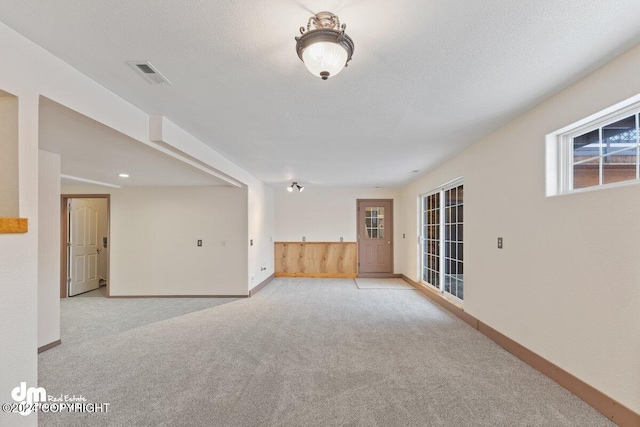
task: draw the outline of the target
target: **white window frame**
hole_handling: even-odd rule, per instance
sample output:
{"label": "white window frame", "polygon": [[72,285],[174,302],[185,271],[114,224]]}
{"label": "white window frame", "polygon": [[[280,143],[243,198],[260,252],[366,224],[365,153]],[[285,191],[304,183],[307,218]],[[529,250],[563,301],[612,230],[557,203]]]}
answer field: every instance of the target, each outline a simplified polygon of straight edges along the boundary
{"label": "white window frame", "polygon": [[[629,180],[606,184],[602,184],[602,161],[599,162],[599,174],[600,184],[578,189],[573,189],[573,169],[574,163],[573,154],[573,138],[595,130],[601,129],[607,125],[632,115],[640,114],[640,95],[637,95],[554,132],[546,136],[546,195],[551,196],[578,193],[637,184],[640,183],[640,151],[639,136],[640,115],[636,121],[636,179]],[[602,159],[602,151],[597,158]]]}
{"label": "white window frame", "polygon": [[[427,192],[420,194],[417,201],[419,217],[418,222],[419,229],[418,248],[418,259],[419,276],[420,283],[424,284],[439,293],[445,298],[450,300],[461,306],[464,304],[464,300],[457,297],[457,296],[445,291],[445,253],[444,246],[445,228],[444,199],[446,191],[464,184],[463,177],[459,177]],[[424,268],[423,261],[423,242],[425,241],[424,230],[424,220],[422,204],[422,199],[437,193],[440,193],[439,220],[439,288],[424,280],[423,275]],[[466,245],[463,244],[463,254]],[[465,219],[462,220],[464,225]]]}

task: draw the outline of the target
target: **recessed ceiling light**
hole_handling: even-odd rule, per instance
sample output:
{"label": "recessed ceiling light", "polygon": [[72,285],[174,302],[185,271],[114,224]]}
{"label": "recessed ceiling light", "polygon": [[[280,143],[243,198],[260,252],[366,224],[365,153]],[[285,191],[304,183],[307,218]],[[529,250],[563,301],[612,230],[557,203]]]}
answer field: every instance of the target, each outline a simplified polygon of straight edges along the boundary
{"label": "recessed ceiling light", "polygon": [[129,174],[125,173],[119,173],[118,176],[122,178],[128,178],[129,176]]}

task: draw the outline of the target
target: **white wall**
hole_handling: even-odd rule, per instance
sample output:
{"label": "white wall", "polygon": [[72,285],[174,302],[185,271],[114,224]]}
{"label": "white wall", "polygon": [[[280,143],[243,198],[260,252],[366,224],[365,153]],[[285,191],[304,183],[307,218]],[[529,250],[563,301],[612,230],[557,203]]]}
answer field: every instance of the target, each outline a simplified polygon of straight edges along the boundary
{"label": "white wall", "polygon": [[18,217],[19,212],[18,175],[18,99],[0,91],[0,217]]}
{"label": "white wall", "polygon": [[406,232],[401,221],[403,208],[399,198],[400,191],[391,189],[319,189],[310,187],[301,192],[294,191],[290,193],[284,188],[275,190],[276,213],[275,217],[276,231],[276,241],[302,241],[303,235],[308,242],[317,241],[333,241],[338,242],[342,236],[345,242],[350,241],[354,243],[357,239],[357,199],[394,199],[394,269],[397,274],[402,270],[400,261],[402,246],[402,234]]}
{"label": "white wall", "polygon": [[[19,216],[28,219],[29,233],[0,235],[0,343],[0,400],[7,403],[12,402],[10,391],[24,381],[29,386],[37,385],[38,305],[38,172],[38,124],[37,119],[38,107],[37,98],[26,93],[19,97],[18,165],[19,175]],[[34,426],[38,422],[35,414],[25,417],[20,415],[0,412],[0,425],[23,426]],[[2,74],[10,67],[3,65],[0,69],[0,86],[9,91],[20,94],[16,87],[3,84]],[[0,34],[0,48],[7,41]]]}
{"label": "white wall", "polygon": [[[109,288],[111,296],[142,295],[247,295],[247,189],[217,186],[165,187],[129,187],[114,189],[105,187],[64,185],[61,190],[63,194],[111,194],[110,279]],[[203,240],[203,247],[196,246],[197,240]]]}
{"label": "white wall", "polygon": [[274,273],[274,247],[273,242],[275,239],[275,213],[274,190],[261,182],[254,182],[248,189],[248,238],[253,241],[253,246],[249,246],[248,266],[249,278],[249,291]]}
{"label": "white wall", "polygon": [[274,235],[274,190],[218,153],[208,148],[208,146],[165,118],[154,116],[150,123],[150,133],[154,141],[161,141],[172,146],[174,150],[185,155],[190,158],[194,158],[205,164],[213,167],[248,187],[248,229],[249,239],[254,241],[254,245],[249,247],[249,241],[246,242],[248,249],[248,289],[251,289],[274,273],[273,250],[273,245],[267,244]]}
{"label": "white wall", "polygon": [[[640,185],[545,198],[545,135],[640,92],[640,46],[636,48],[555,96],[476,144],[441,167],[414,182],[403,190],[404,222],[417,231],[416,208],[418,195],[462,174],[465,180],[465,310],[480,320],[569,372],[635,411],[640,412],[640,261]],[[417,281],[417,241],[415,232],[406,243],[403,273]],[[504,237],[504,250],[496,249],[497,236]]]}
{"label": "white wall", "polygon": [[60,306],[59,302],[60,288],[60,241],[61,237],[60,224],[60,155],[39,150],[39,167],[38,189],[39,193],[38,216],[38,322],[38,348],[60,339]]}

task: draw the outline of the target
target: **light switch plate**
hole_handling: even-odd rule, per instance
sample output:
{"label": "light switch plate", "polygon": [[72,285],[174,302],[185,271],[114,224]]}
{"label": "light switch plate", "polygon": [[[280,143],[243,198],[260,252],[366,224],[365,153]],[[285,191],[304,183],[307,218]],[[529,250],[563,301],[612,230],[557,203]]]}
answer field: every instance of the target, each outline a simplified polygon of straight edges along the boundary
{"label": "light switch plate", "polygon": [[498,237],[497,240],[497,245],[498,249],[502,249],[503,247],[503,239],[502,237]]}

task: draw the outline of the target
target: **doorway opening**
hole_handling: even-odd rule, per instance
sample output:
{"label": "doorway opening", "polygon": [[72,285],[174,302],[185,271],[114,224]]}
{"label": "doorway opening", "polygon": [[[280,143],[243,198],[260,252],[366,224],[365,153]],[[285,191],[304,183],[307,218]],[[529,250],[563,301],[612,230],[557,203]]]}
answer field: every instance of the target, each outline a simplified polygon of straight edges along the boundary
{"label": "doorway opening", "polygon": [[60,297],[65,298],[85,294],[92,296],[110,296],[110,282],[109,278],[110,266],[110,194],[62,194],[61,199],[61,266]]}
{"label": "doorway opening", "polygon": [[357,199],[357,226],[358,248],[358,277],[365,278],[375,278],[394,277],[393,271],[393,199]]}

